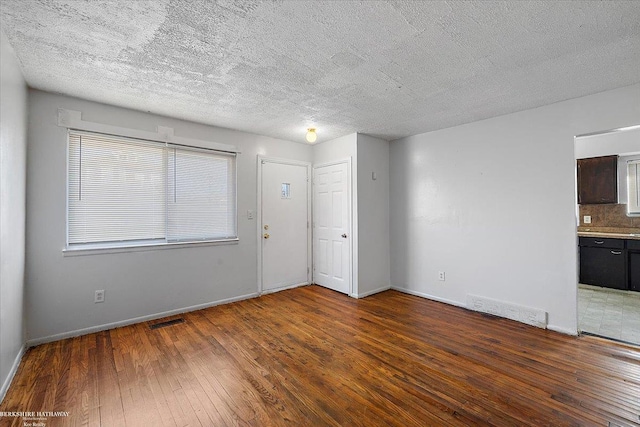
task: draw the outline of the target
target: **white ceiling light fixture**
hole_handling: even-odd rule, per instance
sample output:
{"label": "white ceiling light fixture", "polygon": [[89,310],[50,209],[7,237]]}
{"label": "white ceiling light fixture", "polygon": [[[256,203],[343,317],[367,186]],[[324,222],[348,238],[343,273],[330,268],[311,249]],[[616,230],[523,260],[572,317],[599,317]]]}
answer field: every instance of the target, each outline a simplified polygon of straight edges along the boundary
{"label": "white ceiling light fixture", "polygon": [[309,143],[313,143],[315,142],[317,138],[316,129],[314,128],[308,128],[307,131],[306,135],[306,139]]}

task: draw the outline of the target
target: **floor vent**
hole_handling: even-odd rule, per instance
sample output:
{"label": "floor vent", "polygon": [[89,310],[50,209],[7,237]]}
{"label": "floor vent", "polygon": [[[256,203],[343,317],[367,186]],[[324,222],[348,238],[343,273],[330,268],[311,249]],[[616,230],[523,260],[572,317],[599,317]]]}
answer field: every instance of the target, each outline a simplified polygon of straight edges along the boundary
{"label": "floor vent", "polygon": [[154,324],[150,325],[150,329],[157,329],[170,326],[177,324],[184,323],[184,319],[182,318],[177,318],[179,319],[175,319]]}

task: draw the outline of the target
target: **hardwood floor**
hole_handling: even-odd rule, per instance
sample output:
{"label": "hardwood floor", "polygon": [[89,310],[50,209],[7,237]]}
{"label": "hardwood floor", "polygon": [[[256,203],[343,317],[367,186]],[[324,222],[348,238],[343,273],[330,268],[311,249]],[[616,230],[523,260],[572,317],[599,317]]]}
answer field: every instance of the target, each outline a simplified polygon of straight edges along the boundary
{"label": "hardwood floor", "polygon": [[[314,285],[181,315],[186,322],[152,330],[153,321],[43,345],[28,350],[0,411],[69,411],[69,417],[48,417],[45,425],[160,426],[289,425],[296,426],[363,426],[486,425],[507,426],[616,425],[623,426],[640,425],[640,349],[589,337],[574,338],[389,290],[358,301]],[[3,417],[0,425],[24,426],[22,419]]]}

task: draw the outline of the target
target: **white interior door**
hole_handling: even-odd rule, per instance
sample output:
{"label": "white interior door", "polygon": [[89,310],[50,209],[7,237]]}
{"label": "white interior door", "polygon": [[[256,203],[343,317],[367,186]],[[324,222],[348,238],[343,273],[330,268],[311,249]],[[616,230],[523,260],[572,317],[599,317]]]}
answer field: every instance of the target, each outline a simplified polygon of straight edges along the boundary
{"label": "white interior door", "polygon": [[268,160],[261,160],[261,223],[262,291],[266,292],[309,283],[309,240],[308,217],[309,211],[308,177],[309,169],[308,165],[287,164]]}
{"label": "white interior door", "polygon": [[348,162],[314,168],[313,193],[313,253],[314,283],[349,295],[351,287],[351,247],[350,179],[350,171]]}

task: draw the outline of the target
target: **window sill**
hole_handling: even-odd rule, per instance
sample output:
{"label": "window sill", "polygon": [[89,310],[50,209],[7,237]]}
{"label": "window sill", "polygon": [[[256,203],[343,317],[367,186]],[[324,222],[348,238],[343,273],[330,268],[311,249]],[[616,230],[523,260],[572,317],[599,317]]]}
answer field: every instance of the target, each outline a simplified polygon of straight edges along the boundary
{"label": "window sill", "polygon": [[66,248],[62,251],[64,257],[105,254],[148,251],[185,248],[212,246],[229,245],[239,244],[239,238],[233,238],[231,239],[215,240],[191,242],[159,243],[138,244],[122,246],[89,246]]}

